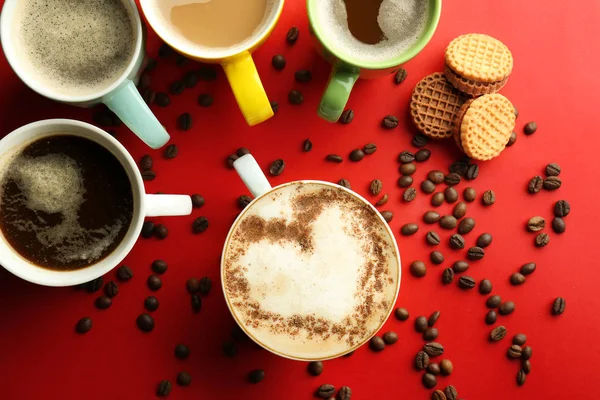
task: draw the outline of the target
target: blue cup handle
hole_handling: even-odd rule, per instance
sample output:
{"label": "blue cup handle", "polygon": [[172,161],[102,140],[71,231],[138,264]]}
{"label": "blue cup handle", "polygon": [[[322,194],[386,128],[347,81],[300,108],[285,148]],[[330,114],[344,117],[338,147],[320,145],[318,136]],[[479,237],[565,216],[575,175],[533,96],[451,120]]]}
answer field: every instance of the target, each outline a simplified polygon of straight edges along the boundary
{"label": "blue cup handle", "polygon": [[144,142],[153,149],[157,149],[163,146],[169,141],[170,137],[162,125],[151,111],[143,99],[132,81],[128,80],[126,83],[104,97],[102,100],[119,118],[122,122],[126,125]]}

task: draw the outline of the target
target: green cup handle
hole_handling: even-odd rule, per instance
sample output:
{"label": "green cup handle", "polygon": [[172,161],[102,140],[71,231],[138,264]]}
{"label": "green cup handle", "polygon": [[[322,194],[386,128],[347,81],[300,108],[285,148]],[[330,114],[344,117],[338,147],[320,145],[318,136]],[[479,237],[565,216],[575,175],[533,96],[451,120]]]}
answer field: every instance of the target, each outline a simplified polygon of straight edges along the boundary
{"label": "green cup handle", "polygon": [[170,137],[162,125],[151,111],[143,99],[132,81],[126,81],[126,84],[116,89],[112,92],[105,96],[102,100],[120,119],[127,126],[144,142],[153,149],[157,149],[163,146],[168,142]]}
{"label": "green cup handle", "polygon": [[330,122],[337,122],[344,110],[349,98],[350,94],[355,83],[359,77],[359,70],[339,65],[334,67],[328,85],[322,98],[318,110],[318,115],[322,118]]}

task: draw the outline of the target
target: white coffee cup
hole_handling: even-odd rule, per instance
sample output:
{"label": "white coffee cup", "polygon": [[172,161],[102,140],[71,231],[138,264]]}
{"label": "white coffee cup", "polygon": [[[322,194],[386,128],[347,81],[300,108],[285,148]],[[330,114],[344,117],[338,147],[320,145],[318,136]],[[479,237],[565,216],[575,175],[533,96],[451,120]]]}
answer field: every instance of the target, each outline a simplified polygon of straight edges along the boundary
{"label": "white coffee cup", "polygon": [[128,254],[139,237],[145,217],[187,215],[191,214],[192,209],[191,198],[185,195],[154,195],[145,193],[143,181],[138,168],[133,158],[121,144],[109,134],[100,129],[89,124],[73,120],[63,119],[53,119],[35,122],[24,126],[10,133],[0,141],[0,164],[14,152],[39,139],[57,134],[69,134],[79,136],[94,141],[108,150],[118,159],[124,168],[131,183],[134,203],[132,220],[128,230],[123,239],[116,249],[105,258],[92,265],[82,269],[70,271],[60,271],[43,268],[32,263],[23,257],[13,249],[0,232],[0,265],[15,275],[30,282],[47,286],[70,286],[88,282],[105,274],[117,266]]}

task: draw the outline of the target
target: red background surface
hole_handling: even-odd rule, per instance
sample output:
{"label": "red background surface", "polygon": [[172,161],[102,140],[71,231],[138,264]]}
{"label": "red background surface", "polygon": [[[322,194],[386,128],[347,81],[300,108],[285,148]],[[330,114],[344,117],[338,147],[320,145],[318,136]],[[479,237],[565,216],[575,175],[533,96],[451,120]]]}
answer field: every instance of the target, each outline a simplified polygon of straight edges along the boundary
{"label": "red background surface", "polygon": [[[158,382],[186,369],[194,378],[190,388],[173,387],[172,399],[308,399],[322,383],[352,386],[355,399],[428,399],[431,392],[421,387],[420,374],[412,369],[413,356],[425,342],[413,330],[414,317],[440,309],[439,337],[455,367],[454,375],[440,379],[439,388],[452,383],[464,399],[561,399],[592,398],[599,351],[595,343],[599,326],[597,284],[600,274],[597,262],[598,204],[597,163],[600,140],[596,107],[600,88],[598,38],[600,34],[600,5],[593,0],[570,3],[536,0],[481,1],[477,0],[446,1],[437,33],[425,50],[405,66],[410,76],[401,86],[394,86],[391,77],[357,84],[349,104],[357,116],[350,126],[328,124],[316,117],[315,110],[330,67],[311,49],[304,0],[288,0],[276,31],[254,57],[270,99],[280,100],[280,112],[271,120],[252,129],[245,125],[221,71],[216,82],[204,83],[173,98],[170,108],[152,107],[181,149],[176,160],[163,160],[160,151],[150,151],[124,127],[118,129],[119,138],[138,160],[145,152],[154,155],[157,180],[146,184],[149,192],[202,193],[207,204],[190,217],[155,219],[168,225],[170,236],[164,241],[141,239],[125,261],[135,272],[134,279],[123,285],[110,310],[100,311],[92,305],[97,295],[68,288],[44,288],[21,281],[0,268],[0,398],[152,399]],[[428,259],[424,224],[414,237],[397,237],[402,254],[404,278],[397,304],[409,309],[412,318],[404,324],[391,317],[382,331],[394,330],[401,336],[398,343],[377,354],[363,347],[351,357],[328,361],[320,378],[307,375],[305,363],[286,360],[245,344],[235,359],[224,358],[220,350],[233,325],[219,288],[219,256],[224,239],[236,212],[236,197],[247,192],[234,172],[225,168],[223,160],[239,146],[248,146],[265,169],[276,158],[286,159],[286,172],[270,181],[275,184],[298,179],[351,180],[354,189],[365,196],[370,179],[380,178],[391,200],[386,207],[396,213],[391,225],[396,234],[403,223],[418,221],[430,202],[422,193],[410,205],[400,202],[396,156],[409,145],[414,131],[408,117],[408,102],[411,90],[421,77],[443,69],[443,49],[452,38],[467,32],[483,32],[499,38],[511,48],[515,61],[514,73],[503,92],[519,108],[518,142],[498,159],[480,165],[480,176],[472,184],[480,193],[493,187],[498,203],[486,210],[478,203],[469,206],[468,214],[477,219],[476,229],[465,238],[470,246],[481,232],[491,232],[495,237],[483,260],[473,264],[469,273],[477,279],[488,278],[494,282],[494,292],[517,303],[515,314],[498,319],[512,334],[526,333],[533,348],[532,371],[524,388],[514,384],[519,365],[504,356],[511,339],[489,344],[483,296],[439,283],[443,268],[466,255],[448,249],[443,231],[445,262],[442,266],[430,266],[426,278],[414,279],[407,270],[414,259]],[[92,111],[56,104],[33,93],[20,82],[2,57],[0,61],[0,135],[27,123],[45,118],[62,117],[91,121]],[[542,250],[533,247],[533,235],[524,230],[525,221],[536,214],[551,220],[553,203],[560,198],[570,200],[573,211],[567,218],[567,232],[561,236],[551,233],[551,244]],[[149,335],[139,331],[134,322],[150,292],[145,285],[152,259],[163,258],[170,264],[159,293],[160,307],[154,314],[157,326]],[[529,196],[524,190],[531,175],[541,174],[547,162],[561,163],[563,186],[559,191]],[[215,286],[199,314],[192,314],[185,286],[188,277],[211,276]],[[429,144],[434,156],[414,176],[419,183],[432,168],[444,169],[458,156],[451,142]],[[176,66],[174,60],[162,60],[152,75],[154,89],[159,91],[197,65]],[[322,159],[331,151],[345,155],[368,142],[375,142],[380,150],[359,163],[328,164]],[[528,261],[536,261],[538,268],[522,287],[510,287],[507,277]],[[187,110],[194,115],[194,130],[185,133],[176,129],[176,116]],[[202,235],[191,234],[190,223],[201,214],[210,218],[210,228]],[[553,318],[548,310],[556,295],[567,299],[567,313]],[[93,317],[93,331],[80,337],[72,327],[83,316]],[[285,97],[291,88],[301,89],[307,101],[300,107],[289,106]],[[295,84],[292,73],[299,68],[310,68],[315,79],[309,84]],[[390,132],[378,127],[385,114],[399,115],[401,126]],[[244,376],[254,368],[264,368],[267,378],[257,386],[247,383]],[[178,341],[190,345],[192,355],[184,362],[173,357],[173,348]],[[276,53],[284,54],[289,64],[282,73],[272,70],[269,59]],[[300,26],[300,39],[294,47],[288,47],[283,37],[292,25]],[[215,104],[209,109],[200,108],[194,100],[202,92],[214,94]],[[523,136],[522,125],[535,119],[540,127],[535,136]],[[160,42],[151,33],[147,52],[155,57]],[[301,153],[301,142],[308,137],[315,143],[312,153]],[[112,271],[104,281],[116,278]]]}

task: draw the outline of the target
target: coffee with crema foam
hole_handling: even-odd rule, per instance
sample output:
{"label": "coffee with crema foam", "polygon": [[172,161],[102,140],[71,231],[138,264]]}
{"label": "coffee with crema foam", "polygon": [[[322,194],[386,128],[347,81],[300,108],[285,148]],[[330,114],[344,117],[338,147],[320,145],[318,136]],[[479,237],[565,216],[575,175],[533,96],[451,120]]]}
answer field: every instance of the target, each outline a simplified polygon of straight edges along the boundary
{"label": "coffee with crema foam", "polygon": [[111,85],[125,72],[133,56],[136,42],[136,34],[132,19],[127,8],[121,0],[20,0],[15,16],[18,20],[15,26],[17,36],[20,40],[19,55],[28,61],[25,65],[29,65],[30,71],[26,71],[52,92],[66,95],[83,96],[99,92]]}
{"label": "coffee with crema foam", "polygon": [[248,334],[265,347],[285,356],[310,360],[335,357],[348,352],[368,339],[381,325],[388,316],[396,296],[399,280],[399,267],[395,245],[385,225],[373,209],[343,189],[319,183],[308,182],[285,185],[260,198],[248,208],[237,222],[226,246],[223,264],[223,277],[226,296],[235,318],[246,330]]}

